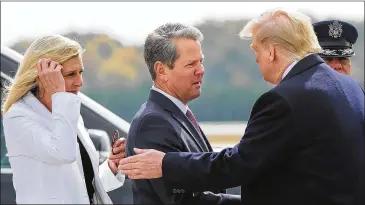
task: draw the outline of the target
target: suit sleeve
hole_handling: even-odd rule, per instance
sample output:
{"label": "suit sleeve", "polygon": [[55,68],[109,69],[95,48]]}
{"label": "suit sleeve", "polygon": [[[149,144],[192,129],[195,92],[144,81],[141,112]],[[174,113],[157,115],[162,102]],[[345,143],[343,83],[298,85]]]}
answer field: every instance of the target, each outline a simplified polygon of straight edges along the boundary
{"label": "suit sleeve", "polygon": [[[157,115],[148,115],[143,119],[141,124],[138,130],[133,138],[135,143],[132,145],[128,145],[129,148],[154,149],[164,152],[180,152],[186,149],[182,143],[178,134],[170,123],[162,117]],[[163,204],[181,204],[176,194],[172,188],[167,186],[163,177],[162,178],[149,180],[150,183],[159,197]],[[207,204],[205,205],[214,204],[227,204],[227,199],[237,200],[237,197],[229,197],[217,194],[217,195],[210,192],[199,196],[195,199],[193,204]],[[206,190],[210,190],[209,188]]]}
{"label": "suit sleeve", "polygon": [[76,148],[77,126],[80,113],[80,109],[81,101],[78,96],[71,93],[63,92],[59,92],[52,95],[52,130],[45,127],[44,123],[33,118],[34,113],[19,107],[13,107],[5,114],[3,123],[4,125],[4,132],[7,139],[7,145],[9,149],[9,153],[22,154],[50,163],[62,164],[71,163],[76,160]]}
{"label": "suit sleeve", "polygon": [[206,153],[200,154],[186,153],[167,153],[164,158],[162,166],[163,176],[170,186],[178,188],[192,189],[194,191],[200,191],[208,189],[221,189],[238,186],[244,186],[248,184],[257,177],[264,171],[267,171],[276,164],[283,162],[291,153],[295,146],[295,139],[296,135],[299,130],[294,126],[295,117],[290,106],[284,98],[277,94],[272,92],[268,92],[259,98],[255,104],[244,135],[238,144],[232,148],[227,148],[218,153]]}
{"label": "suit sleeve", "polygon": [[193,204],[196,205],[241,205],[241,197],[240,195],[222,194],[224,193],[217,194],[207,191],[206,192],[202,192],[195,200],[197,202]]}

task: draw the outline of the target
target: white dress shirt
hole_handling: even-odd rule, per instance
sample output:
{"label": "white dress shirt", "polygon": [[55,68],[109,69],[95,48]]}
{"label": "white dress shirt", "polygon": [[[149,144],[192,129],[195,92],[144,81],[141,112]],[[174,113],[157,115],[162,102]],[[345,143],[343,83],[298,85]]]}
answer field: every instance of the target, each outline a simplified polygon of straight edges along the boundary
{"label": "white dress shirt", "polygon": [[295,63],[296,65],[298,61],[296,60],[292,62],[287,68],[284,72],[282,76],[282,79],[284,79],[284,78],[290,71],[295,65]]}
{"label": "white dress shirt", "polygon": [[152,86],[152,88],[151,89],[156,91],[162,94],[172,101],[182,112],[186,115],[188,109],[189,109],[187,105],[183,104],[181,101],[167,93],[160,89],[155,87],[156,86]]}
{"label": "white dress shirt", "polygon": [[[296,60],[292,62],[287,68],[284,72],[282,76],[282,79],[284,79],[284,78],[292,69],[292,68],[300,61]],[[306,54],[303,58],[304,58],[312,54],[313,53],[308,53],[310,54]]]}
{"label": "white dress shirt", "polygon": [[85,184],[79,147],[76,137],[78,136],[90,157],[94,172],[94,179],[93,183],[95,191],[94,197],[94,203],[112,204],[112,202],[106,192],[122,186],[124,182],[125,177],[120,175],[116,177],[111,171],[108,165],[107,160],[99,166],[99,159],[95,148],[84,126],[80,113],[81,101],[77,95],[71,93],[63,92],[53,94],[52,99],[52,113],[29,91],[25,96],[12,105],[4,117],[3,121],[6,144],[10,163],[13,173],[13,183],[16,194],[16,204],[88,204],[89,200]]}

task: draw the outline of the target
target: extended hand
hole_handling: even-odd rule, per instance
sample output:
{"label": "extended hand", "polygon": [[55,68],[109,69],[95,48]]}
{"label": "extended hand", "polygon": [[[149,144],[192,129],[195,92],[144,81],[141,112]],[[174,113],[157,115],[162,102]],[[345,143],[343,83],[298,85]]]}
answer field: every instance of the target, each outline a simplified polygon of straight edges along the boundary
{"label": "extended hand", "polygon": [[141,149],[133,148],[136,155],[122,159],[119,162],[118,170],[120,170],[131,179],[150,179],[162,177],[162,161],[165,153],[156,150],[150,149]]}

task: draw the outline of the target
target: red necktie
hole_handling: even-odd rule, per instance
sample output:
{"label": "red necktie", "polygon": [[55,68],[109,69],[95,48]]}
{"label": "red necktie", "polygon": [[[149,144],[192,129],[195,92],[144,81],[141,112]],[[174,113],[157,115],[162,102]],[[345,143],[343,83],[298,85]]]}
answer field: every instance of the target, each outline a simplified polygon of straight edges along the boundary
{"label": "red necktie", "polygon": [[187,111],[186,115],[188,118],[192,123],[196,130],[199,134],[201,136],[202,136],[200,130],[198,123],[195,117],[191,111],[189,110],[191,109],[187,109]]}

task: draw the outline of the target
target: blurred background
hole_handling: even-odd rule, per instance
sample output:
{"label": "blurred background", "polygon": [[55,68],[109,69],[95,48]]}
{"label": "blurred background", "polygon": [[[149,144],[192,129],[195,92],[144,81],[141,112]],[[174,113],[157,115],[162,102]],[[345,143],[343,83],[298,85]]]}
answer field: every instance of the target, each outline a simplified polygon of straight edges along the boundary
{"label": "blurred background", "polygon": [[194,25],[201,30],[205,37],[202,46],[205,57],[205,74],[201,96],[189,104],[199,122],[211,141],[217,143],[235,143],[241,138],[252,107],[257,98],[273,86],[263,80],[255,61],[254,54],[249,48],[250,41],[239,40],[238,34],[248,20],[271,8],[281,7],[301,11],[311,16],[313,22],[329,19],[339,19],[353,23],[358,30],[359,36],[355,47],[356,55],[352,59],[353,69],[352,76],[364,87],[364,2],[321,2],[292,3],[264,2],[253,3],[247,2],[234,2],[226,3],[212,2],[196,3],[192,2],[178,3],[167,2],[159,3],[136,2],[82,3],[65,2],[61,3],[52,2],[25,3],[1,2],[1,46],[7,46],[23,54],[26,49],[36,37],[50,33],[58,33],[76,40],[81,43],[86,50],[84,57],[85,74],[82,92],[130,123],[139,106],[146,101],[152,82],[143,58],[143,43],[147,34],[160,25],[169,22],[180,22]]}

